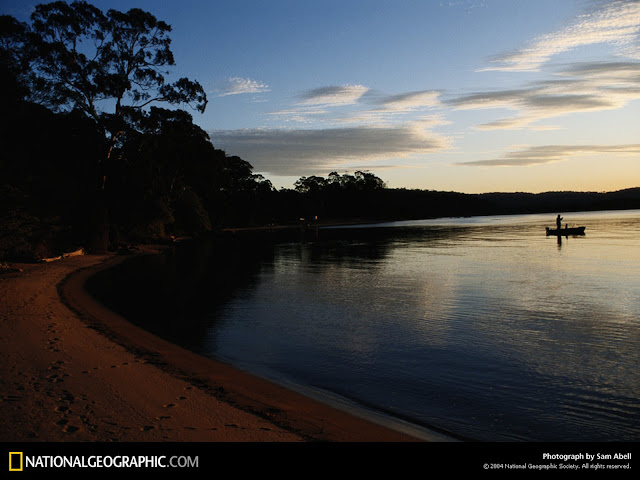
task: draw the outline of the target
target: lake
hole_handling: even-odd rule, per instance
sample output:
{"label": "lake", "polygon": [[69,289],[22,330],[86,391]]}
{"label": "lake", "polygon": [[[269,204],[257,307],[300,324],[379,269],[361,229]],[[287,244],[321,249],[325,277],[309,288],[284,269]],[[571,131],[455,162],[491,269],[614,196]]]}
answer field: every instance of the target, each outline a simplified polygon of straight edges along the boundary
{"label": "lake", "polygon": [[91,285],[97,295],[109,291],[106,302],[145,328],[187,347],[342,406],[377,416],[399,426],[425,428],[457,438],[484,441],[638,441],[640,431],[640,210],[566,213],[564,223],[587,226],[585,236],[558,237],[545,235],[545,226],[554,226],[554,214],[440,219],[315,229],[304,232],[238,234],[224,241],[191,243],[160,257],[135,259],[97,277]]}

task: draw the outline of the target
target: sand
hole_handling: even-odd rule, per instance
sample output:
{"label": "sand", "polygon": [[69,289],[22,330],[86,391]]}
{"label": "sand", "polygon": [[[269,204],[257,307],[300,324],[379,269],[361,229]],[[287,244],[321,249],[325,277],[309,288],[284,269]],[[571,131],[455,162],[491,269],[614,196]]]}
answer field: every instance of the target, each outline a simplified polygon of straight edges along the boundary
{"label": "sand", "polygon": [[84,290],[84,283],[93,273],[123,260],[126,256],[108,254],[75,256],[48,263],[14,265],[19,271],[0,273],[0,441],[65,442],[380,442],[416,441],[414,437],[355,416],[219,362],[195,354],[163,340],[131,324],[99,303]]}

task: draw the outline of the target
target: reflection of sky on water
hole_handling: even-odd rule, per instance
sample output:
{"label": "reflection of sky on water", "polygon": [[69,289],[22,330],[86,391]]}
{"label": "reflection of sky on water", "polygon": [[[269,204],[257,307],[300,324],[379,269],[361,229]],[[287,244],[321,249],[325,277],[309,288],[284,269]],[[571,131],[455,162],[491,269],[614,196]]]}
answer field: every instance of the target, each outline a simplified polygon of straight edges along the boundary
{"label": "reflection of sky on water", "polygon": [[597,440],[637,439],[640,435],[640,376],[636,370],[640,360],[640,212],[563,214],[567,221],[587,225],[586,237],[547,238],[543,229],[553,221],[554,215],[517,216],[414,222],[410,225],[364,228],[319,229],[302,234],[266,234],[228,237],[225,241],[196,243],[161,256],[140,258],[97,276],[94,287],[109,292],[104,303],[162,337],[265,375],[319,388],[448,430],[480,439]]}
{"label": "reflection of sky on water", "polygon": [[544,234],[549,215],[499,217],[404,223],[399,227],[322,229],[308,241],[277,245],[273,258],[263,263],[255,282],[238,292],[217,317],[221,322],[208,336],[212,353],[267,375],[280,376],[379,405],[423,421],[476,436],[484,430],[496,430],[488,438],[553,439],[583,435],[602,436],[638,435],[640,376],[636,371],[640,358],[640,215],[638,211],[609,216],[595,213],[575,214],[576,222],[588,225],[587,236],[563,238],[561,246]]}

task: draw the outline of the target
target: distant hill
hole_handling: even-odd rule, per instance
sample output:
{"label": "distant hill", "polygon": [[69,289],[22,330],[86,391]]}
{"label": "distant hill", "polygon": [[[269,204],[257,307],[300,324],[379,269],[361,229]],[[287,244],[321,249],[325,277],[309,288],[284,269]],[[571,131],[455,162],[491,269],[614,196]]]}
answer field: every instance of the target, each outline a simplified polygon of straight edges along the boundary
{"label": "distant hill", "polygon": [[640,188],[632,188],[618,191],[602,193],[592,192],[549,192],[537,194],[517,193],[498,193],[482,194],[478,197],[487,204],[487,208],[493,213],[502,213],[506,214],[517,213],[537,213],[583,211],[630,209],[640,209]]}
{"label": "distant hill", "polygon": [[470,194],[428,190],[406,189],[386,189],[362,193],[346,202],[329,196],[306,202],[300,197],[294,204],[299,212],[305,211],[307,216],[316,215],[325,219],[342,220],[353,219],[378,221],[448,217],[455,217],[536,213],[561,213],[581,211],[640,209],[640,187],[605,193],[591,192],[549,192],[536,194],[530,193],[498,193]]}

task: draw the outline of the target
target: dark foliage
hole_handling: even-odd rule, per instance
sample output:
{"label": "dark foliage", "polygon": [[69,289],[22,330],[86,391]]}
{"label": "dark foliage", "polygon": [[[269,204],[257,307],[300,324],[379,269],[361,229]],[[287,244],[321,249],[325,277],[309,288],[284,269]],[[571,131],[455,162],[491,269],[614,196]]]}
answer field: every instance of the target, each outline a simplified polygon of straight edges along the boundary
{"label": "dark foliage", "polygon": [[[164,239],[167,235],[197,234],[227,223],[241,223],[253,213],[252,205],[273,189],[268,181],[252,173],[251,164],[214,148],[205,132],[194,124],[191,115],[181,110],[169,110],[151,105],[157,102],[172,105],[186,104],[201,112],[206,106],[206,96],[199,83],[183,78],[171,84],[165,82],[164,68],[175,64],[170,47],[170,26],[138,8],[123,12],[111,10],[105,13],[84,1],[56,2],[36,6],[29,26],[7,16],[0,17],[0,112],[9,125],[2,131],[3,154],[0,161],[0,222],[0,256],[26,259],[58,254],[77,245],[92,246],[97,249],[114,248],[121,242]],[[101,105],[110,105],[111,110],[100,109]]]}

